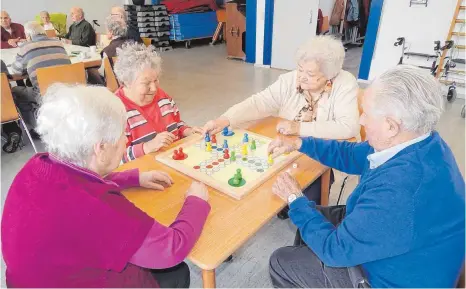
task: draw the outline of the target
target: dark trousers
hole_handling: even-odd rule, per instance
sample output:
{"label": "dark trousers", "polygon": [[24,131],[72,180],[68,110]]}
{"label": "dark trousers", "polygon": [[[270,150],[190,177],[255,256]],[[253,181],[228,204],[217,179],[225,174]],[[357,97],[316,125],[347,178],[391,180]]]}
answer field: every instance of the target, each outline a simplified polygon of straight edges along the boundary
{"label": "dark trousers", "polygon": [[152,275],[154,276],[158,283],[161,288],[189,288],[190,284],[190,271],[188,266],[184,261],[178,265],[174,267],[166,269],[156,270],[151,270]]}
{"label": "dark trousers", "polygon": [[[324,264],[306,244],[304,244],[298,234],[294,246],[283,247],[277,250],[271,255],[269,269],[272,283],[275,288],[354,288],[363,287],[359,282],[364,279],[360,267],[342,268],[329,267]],[[336,226],[340,224],[345,214],[346,206],[321,207],[316,208],[332,223]]]}

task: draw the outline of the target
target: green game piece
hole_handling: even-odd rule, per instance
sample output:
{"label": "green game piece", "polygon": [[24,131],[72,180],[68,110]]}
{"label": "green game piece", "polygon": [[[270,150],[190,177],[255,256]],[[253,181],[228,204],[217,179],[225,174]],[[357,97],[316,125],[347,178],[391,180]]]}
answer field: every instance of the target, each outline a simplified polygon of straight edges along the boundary
{"label": "green game piece", "polygon": [[229,179],[228,184],[231,186],[236,187],[240,187],[245,185],[246,183],[247,182],[243,179],[239,180],[239,181],[234,178],[230,178],[232,179]]}
{"label": "green game piece", "polygon": [[256,144],[255,140],[252,140],[250,148],[252,149],[250,150],[256,150]]}
{"label": "green game piece", "polygon": [[236,161],[236,155],[235,151],[232,151],[231,153],[230,160],[232,161]]}

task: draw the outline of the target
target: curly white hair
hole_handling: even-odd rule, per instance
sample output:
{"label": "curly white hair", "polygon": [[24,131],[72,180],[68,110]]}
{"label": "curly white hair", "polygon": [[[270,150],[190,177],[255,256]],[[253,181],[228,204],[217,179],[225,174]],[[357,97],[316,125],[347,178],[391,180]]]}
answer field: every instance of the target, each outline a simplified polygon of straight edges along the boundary
{"label": "curly white hair", "polygon": [[121,82],[125,85],[130,85],[142,71],[148,68],[157,71],[160,75],[161,69],[162,61],[158,53],[157,53],[152,45],[147,46],[134,42],[130,42],[123,45],[122,48],[117,48],[117,56],[118,58],[115,64],[114,69],[116,75]]}
{"label": "curly white hair", "polygon": [[316,61],[321,71],[328,80],[335,78],[342,69],[345,56],[345,51],[342,42],[332,36],[323,35],[325,36],[316,36],[304,43],[298,50],[296,57],[298,62],[303,61]]}

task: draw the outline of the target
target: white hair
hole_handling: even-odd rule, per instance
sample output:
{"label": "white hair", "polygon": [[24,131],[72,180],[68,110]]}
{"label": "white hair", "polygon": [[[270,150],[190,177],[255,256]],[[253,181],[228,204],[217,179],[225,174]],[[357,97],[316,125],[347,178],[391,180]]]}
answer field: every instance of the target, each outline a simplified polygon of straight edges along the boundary
{"label": "white hair", "polygon": [[329,81],[330,80],[336,77],[342,69],[345,56],[345,51],[342,42],[332,36],[315,36],[302,45],[298,50],[296,57],[298,62],[303,61],[315,61],[318,65],[321,71]]}
{"label": "white hair", "polygon": [[373,93],[374,113],[385,116],[391,116],[401,121],[401,126],[407,131],[422,134],[432,131],[439,120],[443,111],[444,102],[440,83],[426,70],[408,65],[400,65],[387,71],[374,80],[371,86]]}
{"label": "white hair", "polygon": [[24,29],[26,36],[28,36],[32,37],[38,35],[46,35],[45,29],[37,22],[35,21],[31,21],[24,24]]}
{"label": "white hair", "polygon": [[127,34],[127,25],[121,17],[110,15],[112,16],[107,17],[106,21],[106,25],[108,30],[112,35],[114,37],[125,37]]}
{"label": "white hair", "polygon": [[87,167],[89,161],[94,152],[94,144],[105,143],[115,145],[120,139],[126,125],[126,110],[121,101],[105,87],[89,86],[80,85],[72,86],[61,84],[55,84],[47,90],[38,113],[37,124],[37,130],[50,153],[62,159],[82,167]]}
{"label": "white hair", "polygon": [[143,44],[132,42],[123,44],[122,48],[117,48],[117,54],[118,58],[115,64],[114,70],[116,75],[121,82],[126,85],[131,84],[144,69],[152,69],[160,73],[162,60],[152,45],[146,46]]}

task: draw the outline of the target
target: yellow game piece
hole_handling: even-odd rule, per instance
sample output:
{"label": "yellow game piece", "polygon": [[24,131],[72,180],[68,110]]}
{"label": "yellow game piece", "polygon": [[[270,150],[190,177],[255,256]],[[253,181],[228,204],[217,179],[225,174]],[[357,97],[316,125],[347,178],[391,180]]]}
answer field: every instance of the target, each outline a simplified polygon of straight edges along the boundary
{"label": "yellow game piece", "polygon": [[206,142],[206,150],[207,152],[211,152],[212,150],[212,146],[210,142]]}
{"label": "yellow game piece", "polygon": [[246,156],[247,154],[248,156],[248,145],[246,144],[244,144],[242,148],[242,155]]}
{"label": "yellow game piece", "polygon": [[273,160],[271,153],[268,157],[268,160],[267,161],[269,165],[272,165],[274,161]]}

